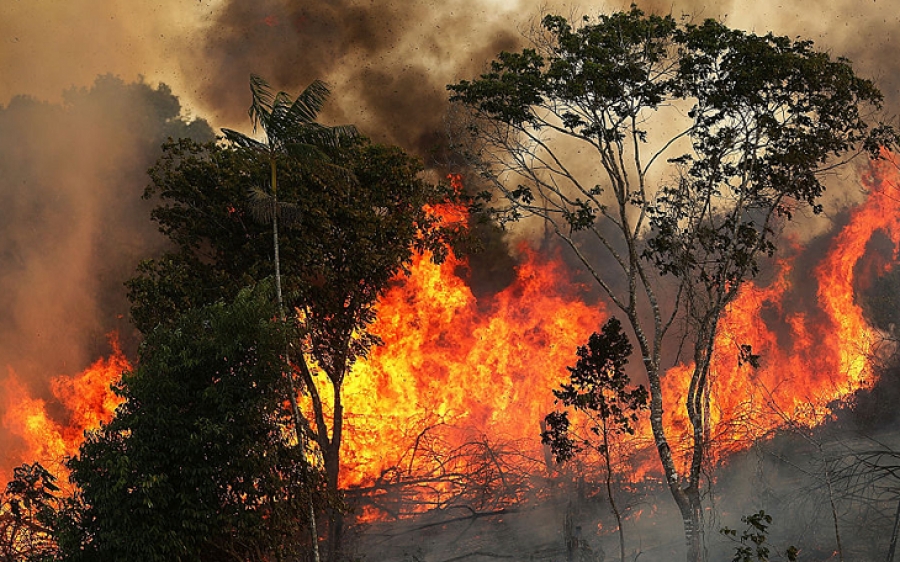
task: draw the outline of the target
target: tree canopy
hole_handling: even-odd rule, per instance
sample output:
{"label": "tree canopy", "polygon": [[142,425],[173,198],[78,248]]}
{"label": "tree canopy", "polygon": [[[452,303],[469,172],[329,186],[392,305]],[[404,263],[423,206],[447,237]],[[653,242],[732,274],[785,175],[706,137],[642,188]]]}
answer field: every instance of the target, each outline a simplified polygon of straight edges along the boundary
{"label": "tree canopy", "polygon": [[[168,144],[160,161],[151,171],[152,183],[145,195],[161,202],[152,215],[162,230],[176,245],[175,251],[141,264],[138,276],[129,282],[133,319],[142,332],[170,323],[182,311],[223,298],[230,298],[250,282],[275,274],[277,299],[291,314],[290,321],[299,328],[298,337],[287,349],[292,370],[287,371],[290,384],[296,371],[311,405],[310,411],[294,415],[303,441],[308,437],[324,468],[328,491],[337,492],[343,424],[342,385],[353,364],[380,340],[367,329],[374,319],[378,297],[409,264],[415,252],[429,251],[436,261],[445,258],[448,247],[462,235],[462,225],[446,225],[429,209],[459,196],[449,185],[429,183],[422,178],[422,165],[399,148],[375,144],[349,128],[326,128],[312,121],[326,94],[316,83],[294,100],[284,93],[272,94],[259,79],[250,82],[254,101],[250,111],[254,124],[264,128],[265,143],[229,130],[223,143],[202,145],[183,140]],[[339,542],[339,513],[332,516],[332,557]],[[323,399],[322,392],[330,392],[332,400]],[[285,396],[295,401],[294,391]]]}
{"label": "tree canopy", "polygon": [[[294,308],[318,300],[313,296],[330,290],[356,293],[355,302],[370,307],[376,295],[408,262],[416,250],[428,249],[445,256],[447,238],[424,209],[427,203],[436,203],[451,195],[447,188],[429,184],[420,178],[421,165],[398,148],[380,145],[358,137],[336,151],[331,160],[348,168],[357,181],[333,184],[306,171],[302,164],[290,158],[279,160],[281,200],[291,203],[293,217],[280,233],[287,305]],[[272,274],[271,228],[255,219],[249,189],[269,182],[269,162],[223,144],[204,144],[182,139],[165,144],[163,156],[150,171],[151,183],[144,196],[160,202],[151,215],[176,248],[160,257],[143,261],[136,276],[128,283],[133,321],[142,332],[150,332],[157,324],[170,322],[179,312],[237,293],[243,286]]]}
{"label": "tree canopy", "polygon": [[[825,174],[862,152],[878,158],[881,147],[896,144],[896,131],[875,121],[883,97],[871,81],[857,77],[848,61],[817,50],[810,41],[733,30],[714,20],[695,22],[645,13],[633,5],[629,10],[571,23],[561,16],[546,15],[531,37],[533,45],[519,52],[502,52],[481,77],[448,86],[460,110],[458,146],[490,185],[505,196],[495,210],[502,222],[535,216],[567,243],[614,305],[624,313],[640,351],[649,384],[651,426],[666,480],[685,522],[689,561],[703,559],[700,483],[707,436],[706,398],[709,392],[710,364],[719,317],[746,281],[758,273],[761,258],[774,254],[776,236],[784,222],[803,209],[820,212]],[[681,327],[679,349],[685,349],[694,366],[686,403],[693,439],[685,464],[674,457],[662,419],[664,405],[660,377],[674,361],[662,352],[674,325]]]}
{"label": "tree canopy", "polygon": [[314,472],[302,471],[301,459],[306,452],[293,436],[286,396],[283,352],[290,336],[282,323],[271,322],[275,314],[271,285],[241,290],[232,303],[216,303],[187,311],[176,319],[151,331],[142,345],[138,369],[123,376],[114,391],[125,400],[112,421],[89,435],[76,456],[67,463],[78,491],[60,527],[62,556],[67,560],[268,560],[299,553],[304,547],[301,530],[306,523],[308,493],[319,493],[315,503],[324,505]]}

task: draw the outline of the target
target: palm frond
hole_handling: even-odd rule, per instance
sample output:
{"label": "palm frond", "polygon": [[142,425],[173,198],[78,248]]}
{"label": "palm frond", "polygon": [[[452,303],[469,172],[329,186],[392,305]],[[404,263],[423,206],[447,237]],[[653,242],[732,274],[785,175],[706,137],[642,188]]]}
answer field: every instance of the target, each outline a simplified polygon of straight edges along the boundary
{"label": "palm frond", "polygon": [[248,112],[255,132],[261,125],[267,132],[271,119],[272,111],[275,100],[275,96],[272,91],[271,86],[262,78],[255,74],[251,74],[250,81],[250,86],[252,97],[251,105]]}
{"label": "palm frond", "polygon": [[303,143],[321,147],[336,148],[346,142],[359,137],[359,133],[355,127],[347,125],[331,127],[312,122],[295,131],[292,137],[292,141],[298,143]]}
{"label": "palm frond", "polygon": [[333,134],[341,140],[345,140],[356,139],[360,137],[360,134],[357,128],[353,125],[341,125],[331,127]]}
{"label": "palm frond", "polygon": [[281,91],[276,94],[273,102],[267,134],[271,144],[282,144],[290,135],[290,133],[294,126],[290,117],[289,111],[293,101],[288,93]]}
{"label": "palm frond", "polygon": [[313,166],[320,162],[329,162],[330,158],[320,147],[313,143],[301,142],[288,142],[283,145],[283,148],[290,157],[308,166]]}
{"label": "palm frond", "polygon": [[290,106],[287,113],[291,122],[299,125],[313,123],[330,95],[330,90],[325,82],[319,80],[315,80],[302,92],[298,96]]}
{"label": "palm frond", "polygon": [[277,200],[269,193],[261,187],[255,186],[248,190],[249,209],[254,220],[261,223],[268,224],[273,221],[275,205]]}
{"label": "palm frond", "polygon": [[299,207],[293,203],[278,201],[271,194],[261,187],[255,186],[248,191],[249,207],[250,213],[254,220],[263,224],[268,224],[272,223],[276,212],[280,222],[286,226],[294,225],[299,223],[302,217],[302,213]]}
{"label": "palm frond", "polygon": [[236,131],[226,128],[222,128],[221,130],[226,139],[238,147],[258,152],[266,152],[267,148],[266,145],[248,136]]}

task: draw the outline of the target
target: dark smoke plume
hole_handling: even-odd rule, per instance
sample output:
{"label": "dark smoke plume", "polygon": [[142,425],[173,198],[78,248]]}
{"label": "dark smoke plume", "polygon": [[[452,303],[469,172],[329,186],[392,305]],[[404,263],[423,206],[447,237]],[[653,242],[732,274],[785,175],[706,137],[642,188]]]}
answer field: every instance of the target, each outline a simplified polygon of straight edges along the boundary
{"label": "dark smoke plume", "polygon": [[[398,2],[392,0],[299,2],[288,0],[264,0],[257,2],[227,0],[215,16],[194,56],[181,60],[186,73],[204,69],[198,87],[200,103],[216,114],[222,124],[245,126],[249,94],[247,86],[249,73],[261,74],[279,88],[296,93],[314,79],[324,79],[334,87],[334,101],[329,110],[333,119],[358,124],[365,133],[379,140],[394,142],[425,157],[443,148],[448,83],[476,76],[501,50],[516,50],[526,45],[527,28],[545,12],[594,15],[628,7],[629,1],[579,5],[560,2],[519,5],[481,0],[448,0],[439,4],[418,0]],[[750,9],[742,3],[698,0],[644,0],[636,2],[643,10],[699,20],[715,17],[734,27],[760,33],[807,37],[836,56],[849,56],[862,75],[878,79],[891,106],[899,104],[900,60],[887,47],[900,45],[900,30],[896,16],[887,18],[876,2],[870,5],[840,0],[810,11],[805,2],[779,2],[760,0]]]}
{"label": "dark smoke plume", "polygon": [[209,71],[200,91],[203,103],[214,108],[223,121],[244,127],[249,100],[248,79],[250,73],[260,74],[281,89],[296,93],[315,79],[323,79],[333,87],[334,100],[326,109],[335,120],[357,124],[366,134],[378,140],[393,142],[426,158],[445,148],[446,84],[476,74],[497,52],[518,48],[521,38],[514,23],[506,19],[498,22],[499,11],[475,0],[449,1],[438,11],[431,2],[376,0],[366,3],[343,0],[324,2],[293,2],[289,0],[265,0],[257,2],[229,1],[218,14],[199,53]]}

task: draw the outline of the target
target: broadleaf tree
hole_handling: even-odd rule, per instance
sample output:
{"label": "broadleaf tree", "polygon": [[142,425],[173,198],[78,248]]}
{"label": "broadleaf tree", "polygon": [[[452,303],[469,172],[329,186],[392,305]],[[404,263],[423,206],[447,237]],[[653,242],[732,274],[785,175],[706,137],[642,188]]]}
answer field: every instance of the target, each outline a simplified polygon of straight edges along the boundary
{"label": "broadleaf tree", "polygon": [[[777,234],[794,213],[822,211],[823,176],[862,152],[878,158],[880,148],[896,143],[895,130],[876,121],[883,97],[872,82],[858,77],[848,61],[815,49],[811,41],[733,30],[714,20],[695,22],[645,13],[633,5],[631,9],[571,23],[563,16],[545,15],[532,35],[533,44],[519,52],[502,52],[479,77],[448,86],[458,111],[458,147],[492,187],[505,196],[495,210],[501,221],[536,217],[569,246],[626,321],[639,349],[648,381],[651,427],[666,483],[683,517],[689,562],[704,559],[700,478],[708,444],[708,417],[705,410],[716,331],[720,317],[745,282],[757,275],[762,258],[775,253]],[[673,454],[670,431],[663,425],[663,410],[674,407],[662,394],[661,377],[677,358],[664,354],[664,343],[677,338],[693,362],[688,393],[674,398],[685,402],[690,424],[690,448],[683,459]]]}
{"label": "broadleaf tree", "polygon": [[[359,135],[340,134],[331,142],[303,148],[297,142],[273,156],[264,150],[247,149],[256,140],[227,140],[220,144],[201,145],[185,140],[168,143],[159,162],[151,171],[152,183],[146,195],[161,202],[152,214],[162,230],[177,246],[172,252],[141,264],[139,275],[128,283],[134,321],[142,332],[167,323],[180,311],[235,294],[245,284],[273,274],[273,225],[260,220],[260,198],[247,197],[249,188],[264,186],[274,204],[269,182],[277,181],[277,205],[267,218],[275,219],[288,209],[290,220],[280,222],[277,234],[278,266],[285,307],[301,334],[290,350],[290,360],[309,396],[310,410],[296,421],[305,428],[322,460],[329,491],[337,491],[344,418],[342,388],[353,364],[380,341],[368,328],[375,319],[377,299],[396,277],[403,274],[416,252],[429,250],[437,261],[444,258],[449,247],[464,234],[461,225],[446,225],[427,209],[458,197],[449,185],[424,181],[422,164],[397,147],[376,144]],[[333,514],[332,558],[339,543],[339,514]],[[321,392],[330,392],[331,400],[322,399]]]}
{"label": "broadleaf tree", "polygon": [[292,418],[287,406],[284,350],[291,333],[283,323],[271,322],[276,313],[271,283],[241,290],[230,303],[220,302],[192,309],[151,331],[142,344],[137,369],[124,374],[113,390],[124,400],[111,421],[89,434],[76,455],[66,462],[77,490],[61,511],[56,530],[62,561],[100,561],[243,560],[252,561],[285,560],[310,551],[308,503],[325,506],[324,480],[320,472],[304,470],[302,459],[307,453],[291,434]]}
{"label": "broadleaf tree", "polygon": [[[639,415],[647,406],[648,396],[646,388],[641,385],[633,386],[626,370],[633,348],[618,319],[612,316],[598,333],[593,333],[586,344],[577,350],[578,361],[574,367],[568,367],[569,377],[553,393],[557,401],[564,409],[550,413],[545,418],[542,434],[542,442],[550,447],[558,463],[565,463],[586,449],[600,453],[605,469],[604,478],[607,498],[616,521],[621,562],[625,561],[626,549],[622,515],[613,491],[615,466],[613,448],[616,441],[622,437],[634,434]],[[573,428],[569,415],[570,407],[585,418],[580,428]],[[582,435],[578,429],[585,431]]]}

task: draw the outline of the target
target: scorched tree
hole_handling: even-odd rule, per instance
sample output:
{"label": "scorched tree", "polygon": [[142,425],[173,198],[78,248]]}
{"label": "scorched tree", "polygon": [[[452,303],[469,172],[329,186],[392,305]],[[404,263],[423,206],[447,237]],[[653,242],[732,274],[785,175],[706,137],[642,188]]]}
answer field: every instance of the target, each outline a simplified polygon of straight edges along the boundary
{"label": "scorched tree", "polygon": [[[489,183],[506,197],[496,210],[501,221],[536,217],[568,244],[631,327],[649,383],[651,428],[667,485],[683,517],[689,562],[704,559],[700,476],[708,444],[707,404],[716,331],[720,317],[745,281],[757,275],[761,258],[774,254],[777,231],[791,216],[806,209],[820,213],[823,175],[863,151],[876,158],[880,147],[897,140],[891,127],[868,124],[883,98],[872,82],[856,77],[848,61],[816,50],[810,41],[736,31],[710,19],[698,24],[632,9],[572,23],[557,15],[546,15],[532,35],[533,45],[519,52],[502,52],[481,77],[449,86],[463,123],[458,145]],[[664,354],[664,343],[677,333],[693,362],[689,389],[683,397],[663,397],[661,378],[676,359]],[[676,398],[685,402],[690,422],[690,447],[682,463],[673,453],[669,431],[663,424],[663,412]]]}

